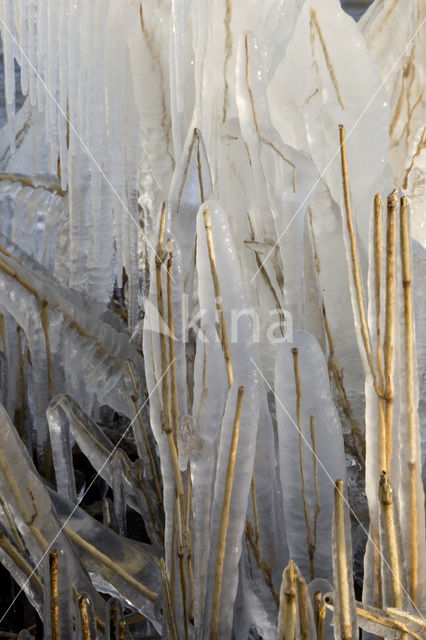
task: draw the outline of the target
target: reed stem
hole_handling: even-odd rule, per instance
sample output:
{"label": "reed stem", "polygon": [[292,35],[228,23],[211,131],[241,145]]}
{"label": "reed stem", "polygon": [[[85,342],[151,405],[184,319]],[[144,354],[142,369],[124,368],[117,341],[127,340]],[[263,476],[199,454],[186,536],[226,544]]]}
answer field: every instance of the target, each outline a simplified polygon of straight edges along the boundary
{"label": "reed stem", "polygon": [[216,565],[214,583],[213,597],[210,628],[210,640],[218,640],[218,634],[221,590],[226,547],[226,539],[229,522],[232,491],[239,437],[240,422],[245,388],[241,385],[238,389],[235,414],[227,467],[223,500],[220,524]]}
{"label": "reed stem", "polygon": [[418,524],[417,501],[417,485],[419,473],[417,465],[418,430],[416,417],[415,386],[414,319],[412,297],[412,281],[410,257],[410,240],[408,214],[406,197],[402,197],[400,211],[400,241],[404,306],[404,344],[405,366],[405,389],[407,412],[407,428],[409,461],[408,462],[409,487],[410,549],[409,572],[409,591],[412,601],[417,605],[418,597]]}

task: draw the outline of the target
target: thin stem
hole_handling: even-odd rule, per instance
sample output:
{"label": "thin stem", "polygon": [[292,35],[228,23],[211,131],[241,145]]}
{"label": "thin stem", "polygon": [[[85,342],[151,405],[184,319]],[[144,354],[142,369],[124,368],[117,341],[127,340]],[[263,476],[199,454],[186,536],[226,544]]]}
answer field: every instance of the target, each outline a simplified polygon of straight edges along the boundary
{"label": "thin stem", "polygon": [[384,468],[389,474],[392,454],[393,428],[393,412],[394,390],[393,382],[394,370],[395,348],[394,342],[395,336],[395,301],[396,281],[395,277],[396,261],[395,246],[396,248],[396,219],[397,197],[397,190],[396,188],[388,199],[387,208],[386,265],[386,290],[384,344],[383,348],[384,358],[384,366],[385,388],[384,386],[385,437],[386,465]]}
{"label": "thin stem", "polygon": [[52,640],[60,640],[59,613],[58,583],[58,553],[52,550],[49,554],[49,574],[50,596],[50,611],[51,633]]}
{"label": "thin stem", "polygon": [[217,271],[215,250],[214,246],[210,212],[208,206],[204,206],[203,214],[207,245],[216,302],[216,308],[219,314],[221,342],[224,354],[229,387],[231,387],[233,382],[233,372],[230,348],[225,317],[222,302],[220,285]]}
{"label": "thin stem", "polygon": [[404,305],[404,333],[405,367],[405,390],[407,410],[407,426],[409,459],[408,463],[409,487],[410,549],[409,576],[409,591],[411,599],[417,605],[418,595],[418,524],[417,501],[417,480],[419,473],[417,466],[417,439],[418,431],[416,417],[415,388],[415,363],[414,344],[415,344],[412,296],[412,280],[410,258],[410,239],[408,221],[407,201],[404,196],[401,200],[400,214],[401,256]]}
{"label": "thin stem", "polygon": [[347,545],[345,527],[345,504],[343,498],[344,485],[342,480],[336,480],[335,485],[334,525],[336,564],[336,570],[335,587],[339,595],[341,620],[340,623],[340,628],[342,635],[342,640],[352,640],[352,619],[351,615],[349,583],[348,579],[349,571],[347,560]]}
{"label": "thin stem", "polygon": [[378,389],[369,333],[364,303],[361,273],[358,256],[355,229],[351,205],[346,150],[345,134],[343,125],[339,125],[343,182],[344,197],[346,213],[346,223],[349,240],[352,268],[352,275],[359,318],[361,334],[368,365],[376,391],[380,395],[382,394]]}
{"label": "thin stem", "polygon": [[245,388],[241,385],[238,389],[232,436],[230,447],[226,474],[223,500],[219,532],[216,566],[215,572],[213,596],[210,630],[210,640],[217,640],[218,636],[220,602],[223,572],[226,548],[226,539],[229,522],[232,491],[238,444],[240,423]]}
{"label": "thin stem", "polygon": [[307,538],[308,554],[309,558],[311,579],[314,579],[315,575],[314,558],[315,548],[313,543],[313,539],[306,494],[304,473],[303,450],[303,444],[301,420],[302,394],[299,367],[298,349],[293,347],[292,351],[295,383],[296,387],[296,400],[297,422],[299,441],[299,463],[301,475],[301,489],[307,533]]}

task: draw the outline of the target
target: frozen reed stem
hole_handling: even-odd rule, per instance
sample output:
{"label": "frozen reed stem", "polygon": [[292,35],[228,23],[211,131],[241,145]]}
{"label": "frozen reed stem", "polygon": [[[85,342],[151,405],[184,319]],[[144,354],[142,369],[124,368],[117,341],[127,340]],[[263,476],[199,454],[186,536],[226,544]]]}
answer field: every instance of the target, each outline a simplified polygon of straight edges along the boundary
{"label": "frozen reed stem", "polygon": [[241,385],[238,389],[232,436],[228,459],[220,523],[218,545],[215,572],[210,627],[210,640],[218,640],[218,634],[220,603],[222,580],[226,548],[226,539],[229,521],[231,499],[239,437],[240,422],[245,388]]}
{"label": "frozen reed stem", "polygon": [[300,640],[310,640],[310,631],[309,612],[308,608],[310,605],[310,595],[305,580],[301,575],[297,574],[296,579],[297,607],[299,621]]}
{"label": "frozen reed stem", "polygon": [[345,519],[344,481],[339,479],[335,483],[334,495],[335,499],[333,527],[334,544],[335,550],[334,576],[335,599],[339,601],[339,627],[342,640],[354,640],[352,631],[353,625],[350,596],[350,590],[349,575],[352,575],[352,571],[349,571]]}
{"label": "frozen reed stem", "polygon": [[331,59],[321,27],[318,19],[317,10],[314,6],[311,10],[311,22],[315,27],[318,34],[326,63],[339,103],[342,109],[345,109],[345,104],[342,97],[334,67],[331,61]]}
{"label": "frozen reed stem", "polygon": [[59,615],[58,581],[58,553],[55,551],[49,551],[49,579],[50,611],[51,635],[52,640],[60,640]]}
{"label": "frozen reed stem", "polygon": [[184,626],[185,640],[188,640],[188,626],[187,603],[187,590],[186,585],[185,562],[184,555],[185,557],[185,547],[183,542],[182,521],[182,515],[179,497],[177,494],[175,502],[175,505],[177,517],[177,529],[178,533],[177,548],[177,553],[179,564],[180,583],[182,599],[182,615]]}
{"label": "frozen reed stem", "polygon": [[[388,629],[399,631],[405,635],[397,636],[400,638],[412,637],[416,640],[424,640],[424,634],[420,635],[408,628],[402,619],[409,621],[426,628],[424,621],[420,618],[418,618],[399,610],[388,608],[384,610],[369,605],[365,605],[356,601],[356,611],[360,621],[360,627],[363,628],[363,624],[362,620],[364,620],[383,627],[383,634]],[[327,598],[326,603],[327,608],[334,612],[334,604],[332,600]],[[397,615],[401,619],[396,619]]]}
{"label": "frozen reed stem", "polygon": [[[179,465],[178,454],[171,418],[171,395],[169,373],[170,363],[169,359],[167,339],[164,331],[160,330],[159,334],[161,355],[162,381],[162,397],[163,405],[162,409],[163,421],[163,428],[167,436],[172,465],[174,470],[177,492],[181,499],[184,497],[184,490],[181,472]],[[166,326],[165,319],[165,308],[163,292],[162,271],[165,259],[167,254],[163,250],[165,226],[166,204],[163,203],[157,249],[155,261],[156,273],[157,295],[157,306],[160,319],[164,327]]]}
{"label": "frozen reed stem", "polygon": [[25,559],[16,548],[9,540],[3,531],[0,531],[0,547],[8,556],[28,579],[32,584],[32,585],[42,596],[43,590],[43,585],[39,577]]}
{"label": "frozen reed stem", "polygon": [[409,612],[398,610],[391,607],[387,607],[385,611],[390,617],[396,616],[418,625],[426,630],[426,619],[413,614]]}
{"label": "frozen reed stem", "polygon": [[315,501],[314,519],[313,536],[313,547],[315,551],[316,546],[317,534],[317,523],[318,519],[321,509],[321,505],[319,485],[318,476],[318,462],[317,449],[315,429],[315,419],[313,415],[310,415],[310,434],[312,446],[313,466],[314,482],[316,503]]}
{"label": "frozen reed stem", "polygon": [[171,242],[167,242],[167,247],[168,256],[167,265],[167,313],[168,317],[169,343],[169,351],[171,379],[171,414],[174,437],[177,443],[177,435],[179,428],[178,422],[179,418],[178,395],[176,377],[176,371],[175,348],[174,342],[175,336],[174,323],[173,300],[172,280],[173,280],[172,272],[173,266],[173,247]]}
{"label": "frozen reed stem", "polygon": [[153,603],[158,598],[158,594],[142,584],[131,575],[124,570],[118,563],[113,561],[110,557],[100,551],[93,545],[85,540],[70,528],[64,525],[64,530],[71,542],[76,545],[82,548],[87,552],[100,561],[107,567],[116,573],[121,578],[130,585],[143,596]]}
{"label": "frozen reed stem", "polygon": [[326,610],[326,606],[323,600],[321,592],[317,591],[314,596],[315,598],[314,602],[315,606],[315,617],[317,633],[317,640],[324,640],[325,622]]}
{"label": "frozen reed stem", "polygon": [[211,271],[213,281],[216,304],[216,308],[219,314],[220,326],[220,337],[225,359],[229,388],[233,382],[233,372],[229,342],[225,317],[222,302],[220,285],[216,265],[216,256],[215,252],[212,232],[210,211],[208,206],[204,206],[203,213],[204,224]]}
{"label": "frozen reed stem", "polygon": [[361,333],[364,348],[369,369],[372,376],[375,389],[379,396],[382,394],[377,385],[376,375],[371,346],[365,309],[360,265],[359,264],[355,229],[351,205],[346,150],[345,134],[343,125],[339,125],[341,156],[344,198],[346,214],[346,223],[349,241],[352,267],[352,274],[359,317]]}
{"label": "frozen reed stem", "polygon": [[392,496],[392,490],[389,481],[385,472],[380,475],[379,489],[380,507],[383,525],[383,535],[384,539],[381,547],[381,551],[384,556],[389,569],[389,576],[392,594],[393,606],[399,609],[403,609],[404,601],[403,594],[402,551],[398,542],[396,526],[396,514],[394,508]]}
{"label": "frozen reed stem", "polygon": [[303,443],[301,419],[302,398],[300,374],[299,369],[298,348],[292,348],[294,374],[296,390],[296,403],[297,423],[299,438],[299,463],[301,475],[301,487],[307,533],[307,540],[311,579],[314,579],[315,575],[314,559],[315,549],[306,495],[304,472],[303,453]]}
{"label": "frozen reed stem", "polygon": [[[17,546],[21,551],[25,551],[25,546],[19,533],[14,521],[8,505],[3,499],[2,495],[0,493],[0,505],[3,511],[6,518],[14,540]],[[7,539],[0,530],[0,538]]]}
{"label": "frozen reed stem", "polygon": [[82,636],[82,640],[91,640],[88,611],[88,605],[87,598],[83,596],[79,596],[78,601],[80,615],[80,619]]}
{"label": "frozen reed stem", "polygon": [[[383,366],[381,324],[381,284],[382,268],[383,236],[382,203],[380,194],[376,194],[374,201],[374,269],[375,291],[375,310],[376,338],[377,342],[376,351],[377,368],[380,388],[384,390],[385,384]],[[385,469],[387,465],[386,448],[386,435],[385,412],[384,403],[382,398],[378,397],[378,438],[379,442],[378,451],[378,465],[380,470]]]}
{"label": "frozen reed stem", "polygon": [[409,461],[408,465],[409,485],[410,540],[410,553],[408,585],[411,599],[417,605],[418,593],[418,541],[417,491],[416,486],[419,473],[417,467],[417,440],[418,430],[416,418],[415,389],[414,318],[412,296],[412,281],[410,257],[410,238],[407,205],[406,197],[402,197],[400,205],[400,243],[404,308],[404,344],[405,366],[405,390],[407,410],[407,422]]}
{"label": "frozen reed stem", "polygon": [[249,37],[247,33],[244,38],[245,44],[246,70],[246,83],[252,110],[253,120],[259,140],[269,147],[280,157],[283,162],[292,167],[292,182],[293,192],[296,192],[296,167],[294,163],[284,156],[278,147],[271,141],[265,138],[261,133],[257,116],[253,91],[251,82],[250,71]]}
{"label": "frozen reed stem", "polygon": [[193,625],[194,619],[194,579],[192,559],[192,538],[190,524],[190,518],[192,511],[192,501],[191,478],[189,471],[187,477],[187,494],[185,522],[185,533],[187,552],[187,558],[189,582],[190,594],[189,620]]}
{"label": "frozen reed stem", "polygon": [[396,280],[396,223],[397,201],[397,189],[395,188],[392,194],[388,197],[387,206],[386,260],[386,289],[385,312],[385,321],[383,355],[384,359],[384,377],[385,381],[384,392],[385,416],[385,439],[386,465],[384,468],[389,474],[392,455],[393,426],[394,376],[395,344],[395,302]]}
{"label": "frozen reed stem", "polygon": [[272,567],[266,564],[263,558],[260,547],[256,542],[256,535],[250,522],[247,517],[246,522],[246,537],[249,543],[255,559],[264,576],[266,584],[270,590],[276,604],[279,606],[279,596],[272,582]]}
{"label": "frozen reed stem", "polygon": [[37,514],[36,506],[35,504],[33,513],[30,513],[24,500],[19,487],[5,455],[0,447],[0,468],[6,480],[8,486],[16,501],[20,513],[25,523],[29,528],[43,553],[45,553],[48,548],[48,544],[45,538],[40,531],[34,524],[34,519]]}
{"label": "frozen reed stem", "polygon": [[167,622],[168,629],[172,640],[179,640],[176,624],[174,610],[172,605],[172,601],[170,591],[168,578],[165,563],[163,558],[160,559],[161,567],[161,571],[163,588],[163,592],[165,608],[165,615]]}
{"label": "frozen reed stem", "polygon": [[143,420],[140,409],[138,405],[138,398],[140,397],[140,393],[132,368],[131,364],[127,359],[126,364],[131,381],[134,388],[134,395],[132,396],[132,400],[143,436],[145,445],[153,476],[158,504],[162,506],[163,503],[161,490],[157,470],[147,432],[146,426]]}
{"label": "frozen reed stem", "polygon": [[288,565],[283,572],[280,594],[280,603],[279,607],[277,631],[276,640],[294,640],[296,629],[296,572],[294,563],[291,559]]}

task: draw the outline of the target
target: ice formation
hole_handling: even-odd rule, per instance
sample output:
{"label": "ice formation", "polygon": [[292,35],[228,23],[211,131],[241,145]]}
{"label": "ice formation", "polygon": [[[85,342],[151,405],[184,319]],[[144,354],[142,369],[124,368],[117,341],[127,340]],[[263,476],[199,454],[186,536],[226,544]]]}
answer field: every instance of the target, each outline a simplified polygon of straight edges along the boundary
{"label": "ice formation", "polygon": [[[425,6],[415,0],[375,0],[357,24],[334,0],[129,0],[0,0],[7,122],[0,135],[0,559],[31,604],[35,623],[46,638],[212,640],[355,639],[362,628],[365,637],[425,638],[426,558],[424,491],[426,471],[426,301],[422,288],[426,275]],[[11,623],[12,594],[0,616],[0,627]],[[13,628],[22,640],[34,635],[34,626]],[[17,81],[26,101],[16,110]]]}

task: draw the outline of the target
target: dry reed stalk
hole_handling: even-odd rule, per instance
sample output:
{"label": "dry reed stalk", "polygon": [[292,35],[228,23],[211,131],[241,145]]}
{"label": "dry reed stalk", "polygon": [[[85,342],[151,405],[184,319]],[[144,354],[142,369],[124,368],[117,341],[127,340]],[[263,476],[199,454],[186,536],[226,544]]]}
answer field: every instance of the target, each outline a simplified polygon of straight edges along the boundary
{"label": "dry reed stalk", "polygon": [[[171,397],[170,382],[168,372],[170,366],[167,341],[165,333],[160,326],[160,345],[161,357],[162,379],[163,421],[163,428],[167,437],[172,465],[174,470],[177,491],[181,499],[184,495],[184,490],[181,472],[179,464],[178,455],[171,419]],[[155,262],[156,272],[157,294],[157,306],[160,319],[165,325],[165,308],[163,292],[162,273],[163,266],[166,255],[163,249],[165,226],[166,204],[163,203],[157,249]]]}
{"label": "dry reed stalk", "polygon": [[0,335],[2,342],[3,352],[6,357],[7,357],[7,343],[6,338],[5,321],[4,314],[0,313]]}
{"label": "dry reed stalk", "polygon": [[321,592],[317,591],[315,594],[315,617],[317,633],[317,640],[324,640],[325,630],[325,626],[326,606],[323,600]]}
{"label": "dry reed stalk", "polygon": [[[338,402],[344,414],[350,422],[353,447],[353,452],[361,466],[365,468],[365,438],[358,420],[353,417],[353,412],[351,404],[347,395],[344,383],[344,375],[335,354],[334,340],[330,329],[323,295],[319,285],[319,292],[321,300],[322,314],[326,336],[329,348],[328,361],[327,363],[330,380],[333,379],[338,395]],[[319,284],[320,284],[320,274],[321,270],[313,224],[312,207],[308,207],[314,262]],[[356,442],[358,440],[359,452]]]}
{"label": "dry reed stalk", "polygon": [[[357,615],[360,619],[360,627],[363,628],[362,619],[377,625],[384,627],[383,632],[384,634],[386,629],[393,629],[401,632],[401,638],[408,636],[415,638],[415,640],[424,640],[424,635],[419,635],[411,629],[406,626],[403,621],[391,617],[391,613],[421,626],[426,627],[424,621],[405,612],[390,608],[385,610],[369,605],[365,605],[356,601],[356,607]],[[326,602],[327,608],[334,612],[334,603],[331,597],[327,597]]]}
{"label": "dry reed stalk", "polygon": [[426,619],[405,611],[398,610],[389,606],[385,611],[390,617],[394,617],[394,616],[402,618],[419,626],[426,630]]}
{"label": "dry reed stalk", "polygon": [[[271,141],[262,136],[260,129],[256,111],[254,97],[251,83],[250,72],[249,40],[249,37],[246,33],[245,38],[246,73],[246,83],[252,110],[253,120],[259,140],[271,148],[281,159],[285,163],[292,167],[292,184],[293,192],[296,192],[296,166],[292,161],[285,157],[278,147]],[[249,155],[250,162],[251,164],[250,153]]]}
{"label": "dry reed stalk", "polygon": [[328,70],[340,105],[343,110],[345,109],[345,104],[342,97],[334,67],[332,63],[331,59],[322,30],[319,22],[316,8],[311,8],[311,20],[318,34],[323,51],[326,64]]}
{"label": "dry reed stalk", "polygon": [[389,575],[391,586],[393,604],[397,609],[402,609],[404,604],[403,591],[402,585],[403,579],[401,562],[402,552],[398,542],[396,526],[396,516],[393,503],[391,487],[385,471],[380,475],[379,489],[380,507],[383,523],[384,545],[381,546],[381,550],[384,555],[389,568]]}
{"label": "dry reed stalk", "polygon": [[238,389],[232,436],[229,452],[224,491],[220,523],[218,544],[214,583],[210,627],[210,640],[218,640],[218,633],[221,591],[224,564],[226,549],[226,539],[229,522],[232,491],[239,437],[240,422],[245,388],[241,385]]}
{"label": "dry reed stalk", "polygon": [[80,614],[80,620],[82,636],[82,640],[91,640],[90,627],[89,623],[88,608],[88,602],[86,597],[80,596],[78,599],[79,610]]}
{"label": "dry reed stalk", "polygon": [[361,618],[380,625],[386,628],[393,629],[401,631],[400,640],[405,640],[409,635],[417,640],[424,640],[421,636],[410,630],[402,623],[395,620],[392,620],[383,616],[380,609],[373,613],[367,610],[357,606],[357,615]]}
{"label": "dry reed stalk", "polygon": [[385,322],[383,352],[384,364],[384,375],[385,381],[384,392],[385,438],[386,465],[383,470],[390,474],[390,468],[392,455],[393,427],[394,377],[395,343],[395,306],[396,284],[396,224],[397,202],[397,191],[396,187],[388,199],[387,206],[386,260],[386,288],[385,311]]}
{"label": "dry reed stalk", "polygon": [[274,600],[278,607],[279,605],[279,596],[277,593],[272,581],[272,567],[269,565],[267,565],[263,558],[259,547],[256,543],[255,537],[255,533],[252,525],[248,519],[246,519],[246,536],[255,559],[264,576],[266,584],[270,590]]}
{"label": "dry reed stalk", "polygon": [[177,554],[179,565],[180,582],[182,599],[182,609],[184,628],[185,640],[188,640],[188,626],[187,603],[187,589],[186,584],[185,561],[185,546],[183,542],[182,521],[182,516],[179,495],[176,496],[175,506],[177,517],[177,530],[178,534],[177,547]]}
{"label": "dry reed stalk", "polygon": [[335,483],[335,489],[334,493],[335,501],[334,509],[333,530],[335,550],[335,572],[334,585],[338,595],[340,606],[339,614],[340,618],[339,623],[340,631],[342,635],[342,640],[353,640],[352,627],[352,617],[350,599],[350,586],[348,580],[349,572],[346,543],[345,508],[345,504],[343,496],[344,486],[343,480],[338,479]]}
{"label": "dry reed stalk", "polygon": [[59,613],[58,581],[58,553],[55,551],[49,551],[49,576],[50,598],[50,613],[51,635],[52,640],[60,640]]}
{"label": "dry reed stalk", "polygon": [[342,170],[344,198],[346,214],[346,225],[348,234],[350,249],[352,268],[352,274],[359,318],[362,339],[369,369],[376,392],[380,397],[382,394],[377,385],[376,374],[366,316],[362,283],[361,272],[358,256],[355,227],[353,219],[350,197],[349,181],[346,150],[345,134],[343,125],[339,125]]}
{"label": "dry reed stalk", "polygon": [[259,550],[260,555],[261,557],[260,534],[259,519],[257,503],[256,490],[255,472],[253,471],[252,479],[251,484],[251,494],[252,500],[254,521],[255,539],[255,543]]}
{"label": "dry reed stalk", "polygon": [[314,549],[316,548],[317,532],[317,523],[321,508],[320,494],[318,478],[318,461],[316,440],[315,427],[315,420],[313,415],[310,415],[310,434],[312,446],[313,465],[314,481],[315,492],[316,500],[314,514],[313,541],[313,545]]}
{"label": "dry reed stalk", "polygon": [[277,634],[276,637],[277,640],[294,640],[296,631],[296,572],[294,562],[290,559],[288,566],[284,569],[280,591],[280,602],[278,616]]}
{"label": "dry reed stalk", "polygon": [[[377,368],[379,379],[379,384],[382,391],[385,387],[385,380],[383,368],[382,343],[381,326],[381,276],[382,266],[383,238],[382,203],[380,194],[376,194],[374,201],[374,269],[375,291],[375,310],[376,338],[377,342],[376,351]],[[378,461],[379,469],[383,470],[387,467],[386,444],[386,434],[385,411],[383,398],[378,397],[377,403],[378,415]]]}
{"label": "dry reed stalk", "polygon": [[169,242],[167,248],[168,253],[167,268],[167,307],[169,338],[169,356],[171,363],[170,367],[171,377],[171,416],[175,442],[177,442],[177,436],[179,428],[179,411],[177,385],[177,374],[175,356],[175,348],[174,341],[175,337],[174,320],[172,282],[173,278],[172,274],[173,266],[173,246]]}
{"label": "dry reed stalk", "polygon": [[[21,551],[25,551],[25,546],[19,533],[14,521],[8,505],[3,499],[2,495],[0,493],[0,505],[8,522],[9,527],[11,531],[14,541]],[[0,531],[0,536],[4,536],[3,535]]]}
{"label": "dry reed stalk", "polygon": [[204,206],[203,213],[204,225],[206,233],[206,239],[213,283],[216,302],[216,308],[219,314],[220,326],[220,335],[226,366],[229,387],[231,387],[233,382],[233,372],[229,342],[225,317],[222,302],[220,285],[216,265],[216,257],[212,232],[210,212],[208,206]]}
{"label": "dry reed stalk", "polygon": [[132,400],[143,436],[146,450],[149,459],[154,481],[156,492],[157,500],[160,507],[163,507],[163,503],[161,490],[157,470],[147,432],[146,426],[143,420],[140,409],[138,405],[138,399],[140,395],[134,374],[130,363],[127,359],[126,363],[128,370],[134,389],[135,394],[132,396]]}
{"label": "dry reed stalk", "polygon": [[307,532],[307,541],[311,580],[314,579],[315,575],[314,559],[315,547],[313,539],[306,494],[304,473],[303,452],[303,444],[301,420],[302,396],[299,367],[298,348],[292,348],[294,374],[296,390],[296,401],[297,423],[299,438],[299,463],[301,475],[301,487],[305,521]]}
{"label": "dry reed stalk", "polygon": [[412,297],[412,279],[410,259],[410,237],[406,196],[401,199],[400,214],[400,242],[402,273],[402,279],[404,303],[404,344],[405,366],[405,388],[407,411],[407,424],[409,461],[408,465],[409,483],[410,550],[409,571],[409,591],[411,599],[417,605],[418,595],[418,525],[417,502],[417,478],[419,474],[417,467],[417,441],[418,431],[416,417],[415,386],[414,319]]}
{"label": "dry reed stalk", "polygon": [[298,574],[296,578],[297,610],[298,614],[299,630],[299,636],[300,640],[311,640],[310,633],[309,608],[311,605],[311,598],[304,578]]}
{"label": "dry reed stalk", "polygon": [[131,575],[124,570],[118,563],[114,562],[111,558],[100,551],[93,545],[87,541],[67,526],[64,526],[64,531],[70,539],[72,543],[80,547],[102,563],[131,586],[139,593],[150,601],[155,602],[158,597],[158,594],[142,584]]}
{"label": "dry reed stalk", "polygon": [[192,512],[192,499],[191,480],[190,471],[187,474],[187,509],[185,519],[185,533],[187,552],[187,557],[190,597],[189,616],[189,620],[193,625],[194,621],[194,578],[192,562],[192,538],[190,526],[190,516]]}
{"label": "dry reed stalk", "polygon": [[166,568],[165,563],[162,557],[160,561],[161,565],[161,573],[162,577],[163,591],[165,607],[165,612],[168,626],[171,637],[172,640],[179,640],[176,624],[175,618],[169,586],[169,582]]}

